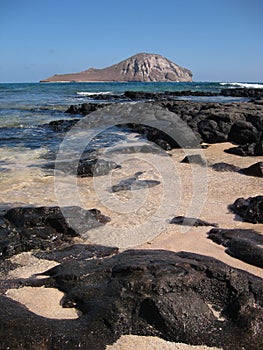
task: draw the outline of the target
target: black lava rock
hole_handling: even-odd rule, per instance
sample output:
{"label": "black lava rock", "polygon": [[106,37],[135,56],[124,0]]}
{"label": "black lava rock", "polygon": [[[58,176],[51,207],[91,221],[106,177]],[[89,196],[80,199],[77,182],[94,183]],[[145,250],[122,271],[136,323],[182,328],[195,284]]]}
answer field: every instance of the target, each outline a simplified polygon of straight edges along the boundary
{"label": "black lava rock", "polygon": [[199,154],[195,154],[193,155],[189,155],[184,158],[181,162],[182,163],[198,164],[204,166],[206,165],[206,160]]}
{"label": "black lava rock", "polygon": [[253,164],[247,168],[240,169],[240,172],[246,175],[251,176],[259,177],[263,177],[263,162],[258,162],[254,164]]}
{"label": "black lava rock", "polygon": [[241,169],[240,168],[231,164],[230,164],[223,162],[218,162],[220,163],[216,163],[211,166],[212,169],[216,171],[223,172],[237,172]]}
{"label": "black lava rock", "polygon": [[43,250],[60,246],[67,243],[68,244],[72,243],[74,237],[78,236],[89,229],[100,226],[110,221],[109,217],[102,215],[98,209],[85,210],[79,207],[67,207],[63,208],[57,207],[17,207],[7,211],[1,219],[3,224],[0,227],[0,257],[5,258],[21,252],[37,249]]}
{"label": "black lava rock", "polygon": [[263,344],[263,319],[262,315],[263,299],[263,280],[238,269],[232,268],[213,258],[184,252],[178,253],[161,250],[130,250],[104,259],[78,260],[66,262],[47,271],[44,275],[50,278],[22,281],[28,285],[42,285],[58,288],[66,294],[62,302],[65,307],[75,306],[83,314],[76,320],[52,320],[35,315],[4,295],[0,296],[0,315],[1,319],[0,336],[2,349],[61,349],[65,350],[80,349],[103,350],[106,345],[114,342],[123,334],[158,336],[170,341],[179,342],[195,345],[217,346],[226,350],[259,350]]}
{"label": "black lava rock", "polygon": [[215,223],[210,223],[200,219],[188,217],[182,216],[177,216],[170,220],[170,224],[177,224],[187,226],[192,226],[196,227],[201,226],[211,226],[216,227],[219,225]]}
{"label": "black lava rock", "polygon": [[210,230],[208,234],[208,238],[217,243],[227,248],[226,252],[230,255],[235,257],[252,265],[257,266],[263,268],[263,235],[253,230],[245,229],[221,229],[219,228]]}
{"label": "black lava rock", "polygon": [[245,221],[256,224],[257,223],[263,223],[263,196],[257,196],[253,197],[250,197],[246,199],[242,198],[238,198],[233,204],[229,206],[229,209],[236,214],[237,214],[242,217]]}

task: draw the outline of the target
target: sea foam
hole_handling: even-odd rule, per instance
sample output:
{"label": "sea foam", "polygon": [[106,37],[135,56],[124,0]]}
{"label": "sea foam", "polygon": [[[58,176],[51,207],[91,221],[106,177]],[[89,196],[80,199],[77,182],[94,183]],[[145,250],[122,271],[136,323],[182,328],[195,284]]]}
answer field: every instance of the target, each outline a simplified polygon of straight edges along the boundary
{"label": "sea foam", "polygon": [[235,82],[231,83],[223,82],[225,83],[220,83],[220,85],[229,85],[235,87],[252,88],[263,88],[263,84],[255,83],[241,83]]}
{"label": "sea foam", "polygon": [[100,95],[107,95],[112,93],[111,91],[108,91],[104,92],[77,92],[77,95],[85,96]]}

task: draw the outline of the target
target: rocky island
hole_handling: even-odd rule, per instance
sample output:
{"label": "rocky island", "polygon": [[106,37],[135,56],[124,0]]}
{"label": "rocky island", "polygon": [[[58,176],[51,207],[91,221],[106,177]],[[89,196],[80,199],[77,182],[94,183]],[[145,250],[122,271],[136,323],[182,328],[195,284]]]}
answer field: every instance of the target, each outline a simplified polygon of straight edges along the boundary
{"label": "rocky island", "polygon": [[180,66],[164,57],[158,54],[139,53],[118,63],[111,66],[100,69],[92,68],[78,73],[64,74],[56,74],[51,77],[41,80],[41,82],[105,82],[109,81],[116,82],[128,82],[132,81],[145,82],[192,82],[192,72],[189,70]]}

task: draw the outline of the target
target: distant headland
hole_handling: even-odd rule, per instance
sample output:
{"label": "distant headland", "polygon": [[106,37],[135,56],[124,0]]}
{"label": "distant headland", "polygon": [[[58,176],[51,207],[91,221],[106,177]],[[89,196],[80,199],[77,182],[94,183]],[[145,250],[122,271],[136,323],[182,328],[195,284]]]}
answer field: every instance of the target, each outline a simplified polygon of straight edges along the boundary
{"label": "distant headland", "polygon": [[158,54],[140,53],[111,66],[100,69],[92,68],[78,73],[64,74],[56,74],[48,78],[41,80],[41,82],[116,82],[127,82],[131,81],[146,82],[192,82],[192,72],[188,69],[182,67],[162,56]]}

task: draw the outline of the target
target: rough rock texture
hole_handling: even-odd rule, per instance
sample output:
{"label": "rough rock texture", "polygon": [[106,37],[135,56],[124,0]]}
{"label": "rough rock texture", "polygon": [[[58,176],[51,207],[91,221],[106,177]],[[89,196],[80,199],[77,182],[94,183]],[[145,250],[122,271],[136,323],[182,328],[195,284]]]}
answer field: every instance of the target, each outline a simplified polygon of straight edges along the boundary
{"label": "rough rock texture", "polygon": [[106,344],[114,343],[122,334],[148,335],[161,337],[167,340],[195,345],[200,344],[222,348],[226,350],[259,350],[263,344],[263,317],[262,313],[263,283],[261,279],[239,270],[230,267],[215,259],[190,253],[155,250],[130,250],[112,257],[101,259],[67,261],[46,272],[47,279],[33,279],[20,281],[20,285],[40,286],[57,287],[66,294],[62,304],[66,307],[76,307],[83,314],[76,320],[52,320],[34,315],[16,302],[9,299],[5,295],[0,296],[0,315],[1,319],[0,336],[2,349],[61,349],[65,350],[80,349],[103,350]]}
{"label": "rough rock texture", "polygon": [[[140,102],[146,109],[158,107],[163,109],[165,114],[166,111],[175,113],[185,123],[190,127],[200,141],[211,143],[225,142],[230,141],[242,144],[242,151],[238,151],[238,154],[251,155],[263,155],[263,149],[262,143],[263,133],[263,105],[258,105],[254,103],[239,102],[227,103],[202,102],[182,101],[177,101],[169,98],[172,97],[164,93],[163,95],[151,93],[125,92],[130,100],[139,100],[147,97],[149,100],[150,96],[157,101],[147,102]],[[149,140],[154,142],[164,149],[168,150],[179,147],[178,143],[162,131],[152,127],[134,122],[126,125],[132,130],[145,135]],[[69,108],[75,113],[79,113],[85,115],[90,113],[90,107],[88,103],[82,105]],[[247,142],[252,145],[246,146]]]}
{"label": "rough rock texture", "polygon": [[42,249],[54,248],[66,243],[68,244],[72,242],[73,237],[79,236],[80,232],[85,232],[89,229],[102,225],[110,221],[109,217],[102,215],[100,211],[96,209],[86,210],[76,207],[66,207],[61,210],[60,207],[19,207],[8,210],[0,219],[0,257],[5,258],[21,252],[28,251],[35,249]]}
{"label": "rough rock texture", "polygon": [[263,196],[256,196],[254,197],[250,197],[246,199],[242,198],[238,198],[233,204],[229,206],[229,209],[236,214],[237,214],[242,217],[245,221],[256,224],[257,223],[263,223]]}
{"label": "rough rock texture", "polygon": [[228,249],[226,251],[229,255],[233,256],[250,264],[256,266],[263,268],[263,235],[253,230],[237,229],[225,229],[217,228],[209,231],[208,238],[217,243],[222,245]]}
{"label": "rough rock texture", "polygon": [[137,81],[154,82],[177,81],[192,81],[192,75],[191,71],[176,64],[161,55],[155,54],[139,53],[112,66],[100,69],[91,68],[80,73],[55,75],[49,78],[42,80],[42,82],[69,81],[124,81]]}
{"label": "rough rock texture", "polygon": [[219,225],[215,223],[210,223],[200,219],[188,217],[182,216],[177,216],[170,220],[170,224],[177,224],[187,226],[192,226],[196,227],[201,226],[211,226],[216,227]]}

